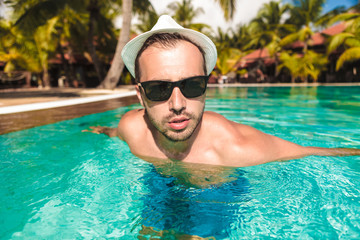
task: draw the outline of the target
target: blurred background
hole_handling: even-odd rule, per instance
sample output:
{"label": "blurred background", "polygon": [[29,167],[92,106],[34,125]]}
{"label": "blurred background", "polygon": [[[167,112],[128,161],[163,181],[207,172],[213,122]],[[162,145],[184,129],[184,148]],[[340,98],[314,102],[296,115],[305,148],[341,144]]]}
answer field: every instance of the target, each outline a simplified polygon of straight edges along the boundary
{"label": "blurred background", "polygon": [[360,82],[360,1],[350,0],[285,0],[281,1],[259,0],[250,1],[238,0],[116,0],[0,0],[0,89],[17,88],[97,88],[114,89],[122,85],[134,84],[134,80],[125,68],[120,55],[121,50],[128,40],[151,29],[161,14],[169,14],[182,26],[203,32],[213,40],[218,50],[217,64],[211,75],[210,83],[224,84],[241,83],[343,83]]}

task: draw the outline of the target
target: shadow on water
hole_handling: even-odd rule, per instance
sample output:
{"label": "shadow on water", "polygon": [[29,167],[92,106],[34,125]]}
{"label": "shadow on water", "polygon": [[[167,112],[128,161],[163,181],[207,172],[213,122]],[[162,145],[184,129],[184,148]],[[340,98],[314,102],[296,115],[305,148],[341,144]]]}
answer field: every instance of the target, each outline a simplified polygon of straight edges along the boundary
{"label": "shadow on water", "polygon": [[148,190],[148,194],[144,195],[142,199],[144,206],[141,215],[142,233],[147,237],[162,234],[171,233],[171,235],[186,236],[213,237],[217,239],[221,239],[229,237],[229,232],[232,224],[241,222],[241,213],[248,210],[247,203],[250,199],[250,185],[247,179],[243,176],[246,172],[239,169],[227,167],[185,163],[179,162],[172,162],[155,167],[141,179]]}

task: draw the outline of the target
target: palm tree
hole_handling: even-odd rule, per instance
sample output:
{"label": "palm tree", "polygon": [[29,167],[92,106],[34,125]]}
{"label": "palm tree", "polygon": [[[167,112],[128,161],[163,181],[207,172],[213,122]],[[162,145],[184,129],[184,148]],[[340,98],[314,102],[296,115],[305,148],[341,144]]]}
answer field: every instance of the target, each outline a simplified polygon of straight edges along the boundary
{"label": "palm tree", "polygon": [[236,1],[234,0],[215,0],[220,6],[224,13],[224,16],[226,20],[229,20],[233,18],[236,8]]}
{"label": "palm tree", "polygon": [[50,79],[48,71],[48,65],[49,57],[55,52],[57,44],[58,39],[55,36],[55,31],[56,33],[55,26],[57,21],[56,17],[47,22],[45,25],[38,27],[34,34],[34,38],[36,45],[39,59],[42,67],[43,77],[43,81],[44,87],[49,88],[50,88]]}
{"label": "palm tree", "polygon": [[237,69],[236,66],[238,62],[241,58],[243,54],[242,53],[239,49],[233,48],[226,48],[219,52],[218,58],[216,64],[216,69],[218,73],[222,76],[229,74],[231,72],[236,72]]}
{"label": "palm tree", "polygon": [[141,33],[145,32],[150,31],[152,28],[156,23],[159,17],[159,15],[154,11],[156,10],[151,10],[149,9],[148,11],[142,14],[139,14],[139,24],[135,24],[136,33],[137,32]]}
{"label": "palm tree", "polygon": [[[86,26],[87,18],[87,12],[84,10],[83,12],[77,11],[72,7],[65,5],[63,9],[59,13],[56,18],[57,20],[55,28],[56,30],[56,36],[58,39],[58,45],[56,51],[60,54],[62,67],[67,80],[75,85],[76,78],[74,64],[74,58],[75,60],[74,52],[85,52],[84,45],[84,39],[86,39],[86,29],[83,27]],[[67,60],[65,57],[66,53],[69,57]]]}
{"label": "palm tree", "polygon": [[281,6],[279,2],[272,1],[268,3],[265,3],[258,13],[256,18],[251,21],[249,27],[250,32],[253,40],[248,45],[256,49],[264,47],[273,41],[275,41],[283,37],[292,30],[293,30],[293,26],[289,24],[285,24],[282,18],[289,10],[289,5],[286,4]]}
{"label": "palm tree", "polygon": [[[278,54],[281,50],[280,44],[281,38],[292,31],[293,31],[293,24],[284,24],[283,16],[290,10],[290,6],[286,4],[281,6],[279,2],[271,1],[271,2],[264,4],[262,8],[260,9],[256,18],[252,20],[249,26],[250,35],[252,36],[251,41],[249,41],[248,48],[254,48],[256,49],[260,48],[260,52],[259,56],[261,56],[261,53],[265,47],[268,49],[270,56],[273,56],[275,59],[275,69],[277,70],[278,61]],[[276,70],[275,77],[278,75],[278,71]]]}
{"label": "palm tree", "polygon": [[[27,32],[34,32],[36,28],[43,25],[52,18],[57,17],[59,21],[57,29],[59,37],[63,36],[65,30],[61,23],[65,24],[71,22],[78,27],[76,29],[87,29],[88,43],[88,50],[99,80],[102,80],[103,76],[103,68],[94,44],[95,34],[97,35],[97,46],[101,41],[100,37],[105,31],[108,36],[113,34],[109,31],[108,26],[113,24],[107,20],[107,24],[100,25],[109,17],[106,11],[100,11],[103,9],[111,9],[116,8],[116,0],[107,1],[89,0],[79,0],[75,1],[71,0],[64,0],[60,1],[56,0],[47,0],[36,2],[29,0],[18,0],[13,2],[13,8],[17,10],[16,14],[20,16],[15,25]],[[65,18],[69,15],[63,13],[70,10],[76,13],[71,15],[72,17],[80,15],[81,21],[73,21],[73,19]],[[88,26],[84,25],[86,20]],[[73,42],[71,38],[70,43]],[[83,45],[82,42],[79,46]],[[68,34],[70,37],[72,34]]]}
{"label": "palm tree", "polygon": [[336,70],[338,70],[343,66],[345,62],[349,62],[354,61],[360,59],[360,13],[354,13],[348,12],[350,13],[344,13],[333,18],[330,23],[332,23],[340,21],[344,21],[346,28],[344,32],[337,34],[332,37],[327,50],[328,54],[332,53],[332,52],[341,47],[343,47],[345,50],[340,56],[337,61],[336,66]]}
{"label": "palm tree", "polygon": [[148,0],[144,1],[139,0],[135,2],[139,8],[133,8],[133,0],[122,0],[122,7],[123,19],[121,33],[119,37],[112,63],[110,68],[104,80],[100,83],[99,88],[104,88],[111,89],[115,88],[118,82],[123,71],[124,65],[123,61],[121,57],[121,52],[123,48],[130,38],[130,32],[132,12],[133,10],[138,11],[144,11],[144,5],[151,9],[153,9],[152,5]]}
{"label": "palm tree", "polygon": [[[33,52],[33,56],[38,60],[43,69],[43,83],[46,87],[50,87],[48,72],[48,63],[46,62],[50,53],[49,50],[54,51],[53,46],[50,42],[50,35],[54,42],[57,37],[57,50],[62,53],[61,55],[64,60],[64,54],[61,47],[60,48],[62,42],[61,38],[65,39],[66,33],[69,29],[68,24],[63,25],[59,22],[65,22],[60,16],[65,14],[60,11],[67,6],[66,1],[45,1],[37,3],[25,0],[23,1],[17,0],[19,1],[12,1],[11,6],[14,10],[13,18],[17,19],[15,24],[16,28],[24,34],[29,41],[33,41],[36,47],[37,51]],[[46,34],[46,28],[50,27],[54,28],[51,30],[51,35]],[[40,34],[39,36],[34,34],[34,32]],[[69,77],[68,71],[64,71]],[[59,31],[57,35],[55,32]],[[50,44],[47,47],[46,44]]]}
{"label": "palm tree", "polygon": [[180,2],[175,2],[171,3],[167,6],[173,13],[173,18],[182,26],[186,28],[189,28],[197,31],[202,32],[205,34],[210,35],[210,34],[212,30],[210,26],[206,24],[200,23],[194,23],[194,19],[201,14],[205,13],[204,12],[203,8],[197,8],[195,9],[192,5],[190,0],[183,0]]}
{"label": "palm tree", "polygon": [[88,32],[88,39],[87,37],[88,43],[88,49],[97,74],[97,76],[100,82],[102,80],[104,75],[102,65],[98,57],[96,52],[96,48],[94,44],[95,28],[96,22],[97,22],[100,15],[100,6],[98,0],[90,0],[87,6],[87,10],[89,11]]}
{"label": "palm tree", "polygon": [[190,0],[183,0],[180,2],[174,2],[170,3],[167,7],[169,9],[173,12],[173,16],[174,20],[178,22],[179,24],[185,28],[192,28],[192,27],[194,23],[194,18],[195,18],[201,14],[205,13],[204,12],[203,8],[197,8],[195,9],[192,5]]}
{"label": "palm tree", "polygon": [[278,70],[285,69],[289,70],[291,74],[292,83],[295,83],[295,81],[298,77],[303,82],[307,82],[308,76],[311,76],[316,83],[318,77],[322,71],[326,69],[326,64],[327,66],[328,61],[327,57],[322,54],[315,53],[314,51],[308,50],[305,55],[300,54],[296,53],[289,53],[285,51],[280,54],[280,59],[282,63],[278,66]]}
{"label": "palm tree", "polygon": [[18,70],[28,70],[34,72],[41,72],[41,68],[36,52],[37,51],[35,42],[31,39],[29,39],[14,27],[12,23],[4,20],[0,20],[0,61],[6,62],[4,69],[5,72],[10,72]]}
{"label": "palm tree", "polygon": [[324,21],[323,20],[321,15],[322,7],[326,0],[294,0],[294,5],[290,10],[290,17],[287,22],[289,23],[293,23],[297,30],[296,32],[286,35],[279,43],[281,47],[287,46],[299,40],[303,45],[302,54],[287,52],[282,53],[280,57],[282,63],[277,70],[285,68],[289,69],[292,75],[292,79],[294,82],[294,78],[298,77],[303,81],[308,81],[308,75],[312,77],[314,81],[317,81],[318,77],[322,70],[324,70],[327,63],[326,57],[322,54],[316,53],[308,49],[309,47],[311,37],[314,33],[312,27]]}
{"label": "palm tree", "polygon": [[216,46],[218,53],[219,53],[224,50],[230,48],[236,48],[233,46],[232,33],[229,28],[227,31],[224,31],[219,27],[218,26],[217,33],[213,38],[213,40]]}
{"label": "palm tree", "polygon": [[44,25],[37,28],[35,32],[29,37],[28,33],[24,35],[18,28],[9,26],[6,30],[5,25],[2,25],[5,35],[1,36],[2,46],[0,59],[6,62],[5,71],[10,72],[16,70],[29,70],[35,72],[43,72],[43,86],[49,88],[50,86],[50,81],[48,73],[48,62],[49,58],[55,51],[58,39],[55,36],[55,26],[58,19],[53,18]]}
{"label": "palm tree", "polygon": [[287,23],[292,24],[296,27],[297,31],[288,35],[281,41],[280,45],[285,46],[299,40],[304,44],[303,50],[304,54],[308,49],[309,41],[313,33],[314,33],[312,29],[312,25],[316,25],[316,23],[321,17],[322,7],[326,0],[293,0],[294,6],[290,10],[290,17],[287,21]]}

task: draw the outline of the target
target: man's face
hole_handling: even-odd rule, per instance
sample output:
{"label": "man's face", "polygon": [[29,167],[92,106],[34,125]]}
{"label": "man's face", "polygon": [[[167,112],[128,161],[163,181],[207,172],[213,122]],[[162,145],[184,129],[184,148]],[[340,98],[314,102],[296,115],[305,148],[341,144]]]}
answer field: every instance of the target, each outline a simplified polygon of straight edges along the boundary
{"label": "man's face", "polygon": [[[205,94],[199,97],[193,98],[188,98],[184,97],[179,88],[175,87],[169,99],[167,100],[158,102],[149,100],[140,88],[137,85],[137,95],[141,103],[145,108],[148,118],[155,128],[168,139],[172,141],[183,141],[189,139],[198,126],[203,114],[205,103]],[[162,80],[175,82],[189,77],[205,75],[203,68],[203,59],[202,55],[196,46],[186,41],[179,41],[175,47],[164,48],[155,44],[146,49],[141,55],[139,59],[139,63],[141,74],[140,82],[158,80]]]}

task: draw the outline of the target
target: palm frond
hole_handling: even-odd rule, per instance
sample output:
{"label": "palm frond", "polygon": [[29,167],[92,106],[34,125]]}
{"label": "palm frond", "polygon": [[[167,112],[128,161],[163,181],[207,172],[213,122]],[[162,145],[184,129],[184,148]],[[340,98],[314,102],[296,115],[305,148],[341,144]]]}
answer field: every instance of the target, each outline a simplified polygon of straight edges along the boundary
{"label": "palm frond", "polygon": [[332,21],[333,18],[345,12],[346,10],[344,6],[340,6],[326,13],[319,18],[315,23],[316,26],[322,26],[324,27],[330,25],[329,22]]}
{"label": "palm frond", "polygon": [[360,38],[355,38],[356,37],[352,38],[349,38],[345,40],[345,44],[346,46],[351,48],[354,47],[360,47]]}
{"label": "palm frond", "polygon": [[67,1],[49,0],[45,0],[47,1],[42,1],[36,4],[30,8],[16,21],[15,26],[22,30],[26,33],[30,34],[34,32],[36,28],[45,24],[50,19],[54,17],[58,14],[61,9],[63,9]]}
{"label": "palm frond", "polygon": [[226,75],[228,73],[232,71],[236,71],[236,69],[235,67],[241,57],[242,57],[243,53],[238,49],[232,48],[228,48],[223,50],[219,53],[219,55],[216,66],[218,70],[219,70],[222,75]]}
{"label": "palm frond", "polygon": [[236,10],[236,1],[234,0],[216,0],[216,2],[218,2],[222,10],[223,10],[225,19],[228,20],[233,19],[234,14]]}
{"label": "palm frond", "polygon": [[355,48],[346,49],[348,50],[344,51],[337,61],[336,66],[336,70],[338,70],[343,66],[345,62],[349,62],[353,61],[358,60],[360,59],[360,47],[353,47]]}
{"label": "palm frond", "polygon": [[295,33],[290,34],[285,37],[281,40],[279,44],[281,45],[279,46],[286,46],[292,43],[293,43],[299,39],[299,35],[296,31]]}
{"label": "palm frond", "polygon": [[341,33],[334,35],[331,39],[327,49],[327,53],[329,54],[337,49],[342,45],[343,45],[346,40],[346,39],[354,37],[354,35],[350,33],[342,32],[344,33]]}
{"label": "palm frond", "polygon": [[360,13],[354,13],[346,12],[348,13],[343,13],[333,17],[328,23],[330,25],[334,24],[335,23],[343,21],[347,21],[358,18],[360,17]]}

